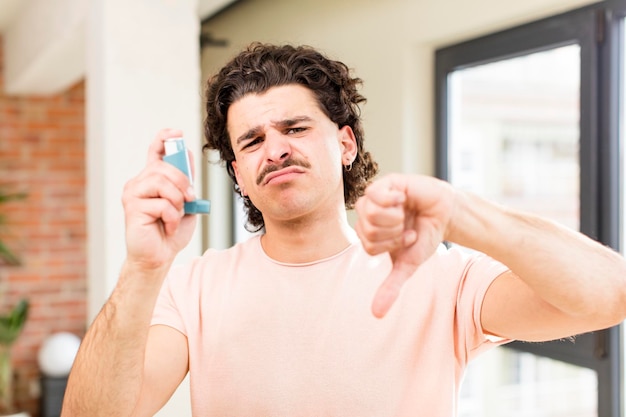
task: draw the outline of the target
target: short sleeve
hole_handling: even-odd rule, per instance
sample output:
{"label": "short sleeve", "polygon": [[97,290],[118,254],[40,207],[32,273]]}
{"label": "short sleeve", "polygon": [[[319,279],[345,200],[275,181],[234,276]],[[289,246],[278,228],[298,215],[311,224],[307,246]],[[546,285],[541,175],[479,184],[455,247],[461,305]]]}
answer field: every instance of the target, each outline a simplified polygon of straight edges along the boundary
{"label": "short sleeve", "polygon": [[470,256],[462,277],[457,298],[457,318],[462,337],[461,339],[465,344],[466,360],[470,360],[480,353],[490,348],[509,342],[509,339],[496,339],[486,336],[481,321],[481,314],[484,298],[491,284],[502,274],[509,270],[505,265],[483,254]]}
{"label": "short sleeve", "polygon": [[176,302],[174,293],[176,289],[173,284],[181,281],[181,278],[185,272],[184,266],[173,266],[170,270],[162,285],[152,316],[151,325],[165,325],[176,329],[187,337],[187,332],[181,312]]}

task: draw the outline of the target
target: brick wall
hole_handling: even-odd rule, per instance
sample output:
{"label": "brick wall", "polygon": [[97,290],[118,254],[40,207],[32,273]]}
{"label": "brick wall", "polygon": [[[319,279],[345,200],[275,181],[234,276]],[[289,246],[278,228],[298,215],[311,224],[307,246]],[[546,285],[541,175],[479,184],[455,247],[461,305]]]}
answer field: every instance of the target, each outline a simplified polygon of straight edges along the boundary
{"label": "brick wall", "polygon": [[39,370],[37,364],[37,353],[44,339],[55,332],[68,331],[82,337],[85,331],[86,313],[86,249],[85,168],[84,81],[62,93],[49,97],[24,97],[8,96],[4,93],[2,41],[0,37],[0,184],[10,184],[14,190],[27,193],[27,199],[0,206],[0,212],[6,216],[8,227],[0,236],[22,259],[22,266],[0,265],[0,313],[4,313],[22,297],[27,297],[31,303],[30,315],[23,332],[13,347],[13,362],[16,373],[16,400],[19,406],[34,417],[39,417]]}

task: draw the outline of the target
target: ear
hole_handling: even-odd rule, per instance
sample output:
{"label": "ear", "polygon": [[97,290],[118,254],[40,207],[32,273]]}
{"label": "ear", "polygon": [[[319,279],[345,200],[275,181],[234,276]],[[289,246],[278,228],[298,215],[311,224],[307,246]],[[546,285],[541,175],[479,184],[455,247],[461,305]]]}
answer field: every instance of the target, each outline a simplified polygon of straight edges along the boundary
{"label": "ear", "polygon": [[350,126],[347,125],[342,127],[339,131],[339,136],[342,155],[342,164],[345,165],[351,164],[355,160],[358,150],[356,138],[353,131]]}
{"label": "ear", "polygon": [[236,160],[235,160],[230,163],[233,168],[237,182],[238,185],[241,191],[242,196],[247,196],[247,192],[246,194],[245,189],[243,182],[238,169]]}

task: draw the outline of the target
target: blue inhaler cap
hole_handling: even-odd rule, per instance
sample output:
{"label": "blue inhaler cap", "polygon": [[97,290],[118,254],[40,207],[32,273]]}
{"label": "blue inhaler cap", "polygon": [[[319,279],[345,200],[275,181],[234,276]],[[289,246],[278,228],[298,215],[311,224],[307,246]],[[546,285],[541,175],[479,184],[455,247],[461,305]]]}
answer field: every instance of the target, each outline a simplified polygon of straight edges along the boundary
{"label": "blue inhaler cap", "polygon": [[189,202],[184,202],[184,208],[185,214],[210,214],[210,200],[197,199],[197,200]]}

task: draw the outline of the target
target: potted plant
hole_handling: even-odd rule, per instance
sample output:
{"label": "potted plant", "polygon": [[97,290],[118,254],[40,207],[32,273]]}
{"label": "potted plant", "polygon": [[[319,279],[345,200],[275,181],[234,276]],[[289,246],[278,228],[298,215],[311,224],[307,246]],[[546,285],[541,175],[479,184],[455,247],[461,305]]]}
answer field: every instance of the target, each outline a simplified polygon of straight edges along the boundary
{"label": "potted plant", "polygon": [[11,362],[11,348],[21,331],[26,321],[29,305],[27,300],[23,299],[6,315],[0,316],[0,415],[15,413],[13,401],[13,374]]}
{"label": "potted plant", "polygon": [[[27,300],[23,299],[17,303],[11,311],[5,315],[0,315],[0,416],[6,415],[15,416],[27,416],[26,413],[16,413],[13,401],[13,371],[11,361],[11,349],[22,329],[26,321],[28,313],[29,304]],[[14,254],[5,243],[0,240],[0,264],[9,265],[18,265],[21,263],[19,257]],[[20,193],[10,193],[5,191],[5,186],[0,186],[0,205],[10,201],[24,198],[26,194]],[[6,216],[0,212],[0,230],[6,225]]]}

